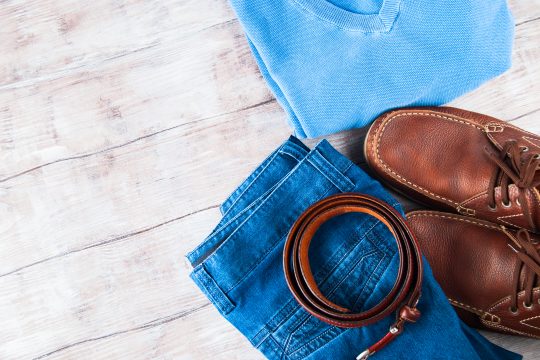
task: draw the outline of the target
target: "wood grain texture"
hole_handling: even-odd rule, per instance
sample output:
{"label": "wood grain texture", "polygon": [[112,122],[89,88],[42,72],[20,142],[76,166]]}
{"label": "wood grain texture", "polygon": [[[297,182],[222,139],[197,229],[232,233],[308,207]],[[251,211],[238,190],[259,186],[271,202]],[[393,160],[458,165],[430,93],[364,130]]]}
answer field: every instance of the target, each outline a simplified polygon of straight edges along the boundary
{"label": "wood grain texture", "polygon": [[[225,0],[139,0],[95,1],[43,0],[39,1],[4,1],[0,7],[0,180],[0,281],[0,359],[257,359],[262,357],[234,328],[224,320],[188,278],[191,268],[182,257],[208,234],[219,219],[218,204],[263,158],[290,134],[284,114],[266,86],[249,51],[239,23]],[[514,1],[510,1],[517,25],[512,70],[451,104],[497,116],[540,134],[540,0]],[[362,162],[360,142],[366,130],[360,129],[329,136],[331,142],[354,161]],[[540,343],[534,340],[486,333],[494,341],[531,359],[540,358]]]}

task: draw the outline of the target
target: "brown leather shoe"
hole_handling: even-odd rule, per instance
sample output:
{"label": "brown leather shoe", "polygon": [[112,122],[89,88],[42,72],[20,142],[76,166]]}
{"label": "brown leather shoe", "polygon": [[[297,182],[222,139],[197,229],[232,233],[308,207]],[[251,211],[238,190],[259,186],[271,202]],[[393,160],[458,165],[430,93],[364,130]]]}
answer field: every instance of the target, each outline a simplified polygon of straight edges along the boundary
{"label": "brown leather shoe", "polygon": [[407,214],[408,221],[419,242],[421,250],[430,264],[435,277],[461,318],[471,326],[501,332],[540,338],[540,290],[538,278],[540,274],[539,235],[531,235],[525,230],[511,230],[500,225],[459,215],[432,211],[417,211]]}
{"label": "brown leather shoe", "polygon": [[538,189],[540,182],[539,160],[540,146],[540,137],[520,129],[510,124],[482,114],[448,107],[434,108],[413,108],[391,111],[380,116],[369,129],[365,144],[365,154],[368,165],[390,186],[414,199],[440,210],[450,211],[506,225],[538,232],[540,228],[540,195]]}

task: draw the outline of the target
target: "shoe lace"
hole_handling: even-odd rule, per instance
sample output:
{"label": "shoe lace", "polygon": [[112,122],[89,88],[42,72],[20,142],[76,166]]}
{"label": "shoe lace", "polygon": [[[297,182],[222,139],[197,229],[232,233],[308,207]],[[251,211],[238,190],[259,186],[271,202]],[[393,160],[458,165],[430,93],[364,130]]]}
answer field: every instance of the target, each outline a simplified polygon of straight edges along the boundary
{"label": "shoe lace", "polygon": [[540,276],[540,256],[537,247],[537,243],[532,240],[527,230],[521,229],[514,235],[504,229],[504,231],[513,242],[508,244],[516,254],[519,260],[514,271],[513,278],[513,290],[511,294],[511,301],[510,310],[515,313],[519,307],[517,307],[518,295],[520,291],[520,276],[523,269],[525,268],[523,284],[523,289],[525,292],[525,297],[522,305],[528,308],[532,306],[533,296],[533,288],[537,280],[537,276]]}
{"label": "shoe lace", "polygon": [[509,140],[504,145],[500,152],[496,153],[486,146],[484,150],[487,154],[489,159],[497,165],[497,169],[491,179],[488,189],[488,195],[489,205],[492,209],[496,208],[496,203],[495,198],[496,188],[500,186],[502,199],[504,207],[510,205],[509,187],[513,182],[519,190],[518,199],[526,218],[533,231],[537,230],[526,196],[527,192],[533,192],[536,187],[540,185],[540,179],[535,176],[539,170],[540,158],[540,153],[524,155],[528,151],[528,147],[519,146],[515,140]]}

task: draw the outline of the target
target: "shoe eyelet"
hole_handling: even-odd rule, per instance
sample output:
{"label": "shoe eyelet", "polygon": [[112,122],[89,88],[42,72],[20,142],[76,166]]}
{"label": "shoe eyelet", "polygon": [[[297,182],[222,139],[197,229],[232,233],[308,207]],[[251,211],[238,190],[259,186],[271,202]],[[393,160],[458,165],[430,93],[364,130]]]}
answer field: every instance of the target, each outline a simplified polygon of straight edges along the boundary
{"label": "shoe eyelet", "polygon": [[520,309],[516,308],[509,307],[509,311],[513,314],[515,315],[518,314],[519,310]]}
{"label": "shoe eyelet", "polygon": [[527,152],[529,151],[529,147],[527,146],[522,146],[520,147],[522,152]]}
{"label": "shoe eyelet", "polygon": [[527,309],[532,309],[534,304],[532,303],[528,305],[524,303],[526,302],[524,300],[523,303],[522,302],[524,308]]}
{"label": "shoe eyelet", "polygon": [[488,209],[491,211],[496,211],[497,209],[497,205],[493,206],[492,205],[488,205]]}
{"label": "shoe eyelet", "polygon": [[505,208],[510,208],[512,205],[511,201],[507,202],[509,203],[502,202],[502,206]]}

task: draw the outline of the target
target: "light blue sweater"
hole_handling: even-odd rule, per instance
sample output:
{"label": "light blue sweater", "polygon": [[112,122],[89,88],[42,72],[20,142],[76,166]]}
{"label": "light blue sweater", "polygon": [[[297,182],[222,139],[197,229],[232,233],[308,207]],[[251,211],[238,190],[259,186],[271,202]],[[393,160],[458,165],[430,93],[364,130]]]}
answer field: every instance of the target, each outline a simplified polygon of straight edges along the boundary
{"label": "light blue sweater", "polygon": [[230,0],[243,26],[262,73],[280,103],[285,109],[296,134],[301,137],[313,137],[367,125],[378,115],[391,108],[424,105],[441,105],[475,88],[509,68],[513,35],[513,21],[505,0],[331,0]]}

